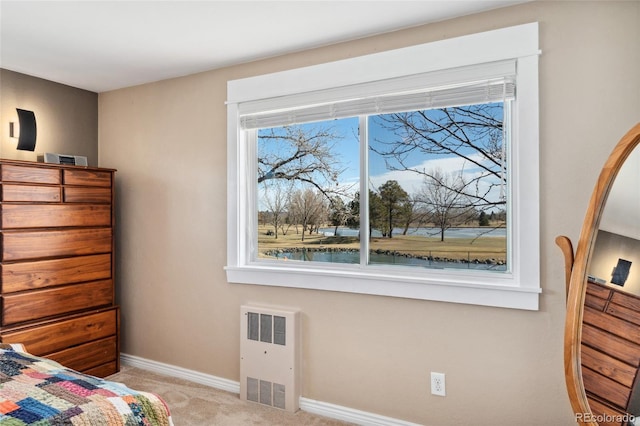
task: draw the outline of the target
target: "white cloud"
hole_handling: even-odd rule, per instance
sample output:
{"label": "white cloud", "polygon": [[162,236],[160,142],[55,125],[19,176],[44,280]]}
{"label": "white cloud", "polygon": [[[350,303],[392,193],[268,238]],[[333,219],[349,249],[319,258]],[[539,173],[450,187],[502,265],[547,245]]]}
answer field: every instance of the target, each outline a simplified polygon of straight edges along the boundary
{"label": "white cloud", "polygon": [[[466,182],[478,177],[482,170],[475,164],[458,156],[451,157],[444,157],[426,160],[420,164],[414,167],[414,169],[428,171],[439,169],[446,174],[457,174],[463,171],[463,176]],[[371,184],[376,188],[383,184],[389,180],[395,180],[410,194],[417,193],[423,184],[424,178],[422,174],[408,171],[389,171],[369,178]],[[469,158],[476,162],[483,162],[482,155],[477,154]],[[500,196],[498,188],[493,194],[496,199]],[[486,182],[485,188],[489,187]],[[484,189],[480,188],[481,192]]]}

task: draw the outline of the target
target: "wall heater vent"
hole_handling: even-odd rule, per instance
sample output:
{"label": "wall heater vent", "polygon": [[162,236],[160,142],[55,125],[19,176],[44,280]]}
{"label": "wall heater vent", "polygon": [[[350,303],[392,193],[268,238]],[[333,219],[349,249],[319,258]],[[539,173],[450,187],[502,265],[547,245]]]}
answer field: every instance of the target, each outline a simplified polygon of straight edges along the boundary
{"label": "wall heater vent", "polygon": [[292,412],[298,411],[299,405],[299,359],[300,355],[299,342],[299,312],[294,310],[286,310],[252,306],[241,306],[240,383],[241,399],[266,405]]}

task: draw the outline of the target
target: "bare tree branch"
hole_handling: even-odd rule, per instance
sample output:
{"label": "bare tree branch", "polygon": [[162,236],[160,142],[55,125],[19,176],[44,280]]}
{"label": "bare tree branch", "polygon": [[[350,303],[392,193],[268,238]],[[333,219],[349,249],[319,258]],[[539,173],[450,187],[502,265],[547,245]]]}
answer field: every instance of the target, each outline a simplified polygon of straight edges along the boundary
{"label": "bare tree branch", "polygon": [[302,182],[310,185],[322,193],[328,200],[337,194],[343,194],[346,190],[338,185],[338,178],[344,170],[336,154],[335,143],[342,138],[330,128],[321,128],[305,129],[300,126],[287,126],[278,128],[266,129],[259,134],[258,159],[258,184],[273,179],[279,179],[294,182]]}

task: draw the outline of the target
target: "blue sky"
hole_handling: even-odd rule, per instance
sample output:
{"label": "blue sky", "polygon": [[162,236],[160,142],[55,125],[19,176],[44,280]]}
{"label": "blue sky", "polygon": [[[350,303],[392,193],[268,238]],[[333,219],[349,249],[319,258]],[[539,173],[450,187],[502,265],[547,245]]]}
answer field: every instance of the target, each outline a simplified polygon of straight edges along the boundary
{"label": "blue sky", "polygon": [[[347,169],[341,176],[341,183],[355,183],[359,181],[359,142],[356,136],[358,132],[358,118],[348,118],[333,121],[329,123],[345,138],[338,142],[340,160]],[[369,160],[369,179],[371,184],[377,187],[389,180],[396,180],[408,193],[414,193],[423,185],[423,177],[415,173],[388,170],[382,157],[370,151]],[[428,156],[417,151],[407,158],[406,165],[425,170],[432,170],[439,169],[446,173],[456,173],[463,169],[468,174],[474,174],[478,170],[472,168],[470,164],[465,162],[459,157],[454,155],[446,156],[438,155]],[[374,143],[375,138],[385,138],[395,137],[386,130],[375,124],[375,120],[370,120],[369,139]]]}
{"label": "blue sky", "polygon": [[[352,117],[317,123],[309,123],[308,126],[316,128],[320,125],[332,128],[334,132],[341,136],[340,140],[335,141],[335,152],[342,168],[346,169],[340,176],[339,180],[341,185],[352,187],[354,192],[359,190],[358,182],[360,178],[359,163],[360,151],[358,136],[358,117]],[[413,172],[388,170],[382,157],[369,151],[369,183],[377,188],[388,180],[395,180],[410,194],[416,193],[423,184],[423,176]],[[421,170],[430,171],[438,169],[445,173],[459,173],[462,169],[468,178],[479,173],[479,170],[456,155],[445,156],[441,155],[426,155],[415,150],[406,160],[407,165]],[[394,138],[395,141],[398,137],[374,122],[377,120],[370,120],[369,139],[374,144],[376,139]]]}

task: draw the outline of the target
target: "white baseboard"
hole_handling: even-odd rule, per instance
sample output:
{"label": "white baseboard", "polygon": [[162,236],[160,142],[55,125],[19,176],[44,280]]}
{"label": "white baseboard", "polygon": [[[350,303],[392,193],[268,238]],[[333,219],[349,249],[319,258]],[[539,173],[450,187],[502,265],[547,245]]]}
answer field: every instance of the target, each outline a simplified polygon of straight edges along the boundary
{"label": "white baseboard", "polygon": [[419,426],[418,424],[412,423],[397,419],[383,416],[373,413],[358,410],[333,404],[327,403],[306,398],[300,396],[299,405],[300,409],[307,412],[338,420],[344,421],[359,425],[370,426]]}
{"label": "white baseboard", "polygon": [[234,381],[172,365],[150,360],[132,355],[121,353],[120,358],[122,364],[154,372],[168,376],[184,379],[197,383],[209,386],[236,394],[240,394],[240,383]]}
{"label": "white baseboard", "polygon": [[[234,381],[195,371],[172,365],[150,360],[132,355],[121,353],[120,358],[122,364],[169,376],[187,380],[237,394],[240,394],[240,383]],[[311,413],[364,426],[418,426],[417,424],[337,405],[300,397],[299,404],[301,410]]]}

